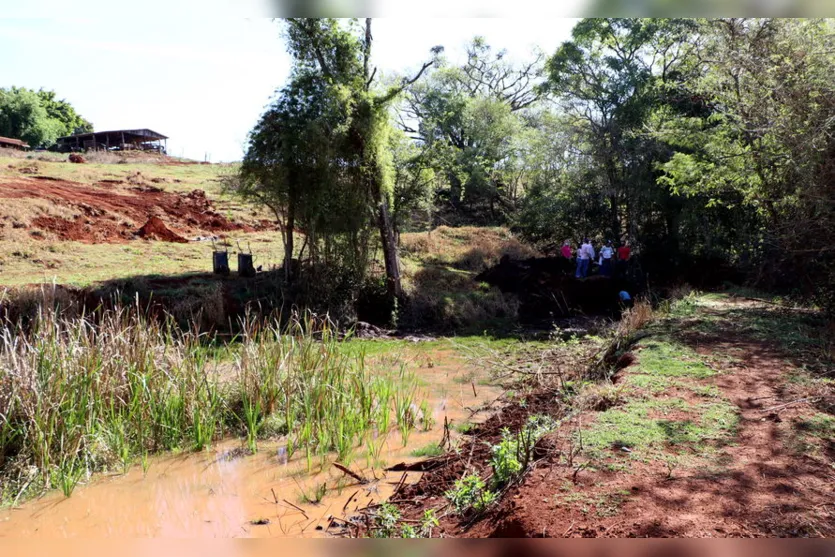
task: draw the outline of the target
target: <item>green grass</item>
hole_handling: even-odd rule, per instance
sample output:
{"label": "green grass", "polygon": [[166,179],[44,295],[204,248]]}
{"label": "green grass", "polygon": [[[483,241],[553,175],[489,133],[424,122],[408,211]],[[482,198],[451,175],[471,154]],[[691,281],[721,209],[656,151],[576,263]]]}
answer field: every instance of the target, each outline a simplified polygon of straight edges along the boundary
{"label": "green grass", "polygon": [[649,338],[638,343],[639,350],[639,372],[657,377],[687,377],[700,379],[714,376],[716,372],[705,365],[691,349],[679,343],[658,338]]}
{"label": "green grass", "polygon": [[415,457],[434,457],[442,455],[444,453],[444,449],[440,447],[438,443],[433,442],[412,451],[410,454]]}
{"label": "green grass", "polygon": [[[587,429],[582,432],[582,444],[587,453],[596,458],[604,457],[608,454],[616,454],[620,447],[627,447],[635,458],[655,457],[667,448],[675,450],[675,446],[702,451],[707,448],[707,443],[727,441],[734,433],[738,420],[737,410],[735,406],[725,401],[700,404],[691,406],[680,398],[632,401],[621,407],[608,410],[597,415],[596,421]],[[665,414],[684,410],[692,417],[681,419],[666,418]]]}
{"label": "green grass", "polygon": [[823,440],[831,440],[835,439],[835,416],[818,412],[811,416],[797,421],[793,424],[793,428],[797,431],[816,437]]}

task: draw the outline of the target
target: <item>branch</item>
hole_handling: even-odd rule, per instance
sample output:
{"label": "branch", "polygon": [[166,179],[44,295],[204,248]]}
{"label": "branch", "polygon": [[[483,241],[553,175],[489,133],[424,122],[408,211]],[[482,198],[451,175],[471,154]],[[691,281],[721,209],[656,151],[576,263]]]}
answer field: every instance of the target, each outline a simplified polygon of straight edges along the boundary
{"label": "branch", "polygon": [[311,43],[311,47],[324,75],[328,77],[332,77],[332,73],[326,62],[323,54],[320,48],[317,36],[302,23],[300,22],[298,18],[287,18],[287,21],[298,29],[307,36]]}
{"label": "branch", "polygon": [[368,90],[375,76],[377,71],[377,67],[375,66],[372,72],[370,77],[367,80],[365,85],[365,89]]}
{"label": "branch", "polygon": [[[371,46],[372,41],[371,26],[372,18],[366,18],[365,41],[363,51],[363,74],[366,79],[366,90],[373,79],[373,74],[369,79],[369,65]],[[375,72],[376,74],[376,67]]]}
{"label": "branch", "polygon": [[385,104],[390,101],[402,92],[407,87],[417,81],[426,70],[434,64],[434,61],[424,62],[422,67],[412,79],[403,78],[401,85],[391,90],[385,95],[377,100],[377,104]]}

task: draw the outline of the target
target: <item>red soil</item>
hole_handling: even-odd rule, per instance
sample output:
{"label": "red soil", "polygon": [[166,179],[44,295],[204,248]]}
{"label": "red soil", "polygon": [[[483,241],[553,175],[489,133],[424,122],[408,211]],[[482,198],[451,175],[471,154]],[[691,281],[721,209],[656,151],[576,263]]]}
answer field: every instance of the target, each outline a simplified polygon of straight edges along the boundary
{"label": "red soil", "polygon": [[[796,404],[797,395],[786,391],[786,355],[777,351],[773,344],[745,337],[725,335],[721,338],[701,336],[687,341],[699,354],[742,354],[739,362],[722,364],[722,374],[704,380],[705,385],[716,385],[724,397],[737,406],[740,414],[738,434],[730,445],[718,447],[715,460],[702,467],[669,469],[663,462],[631,460],[624,470],[610,470],[598,465],[575,473],[566,461],[570,448],[569,439],[578,420],[584,424],[594,420],[594,412],[588,410],[546,438],[553,448],[520,483],[506,491],[499,506],[473,523],[448,516],[442,520],[437,534],[455,537],[812,537],[835,535],[835,494],[833,469],[835,454],[832,441],[828,453],[819,457],[792,448],[786,438],[786,426],[810,414],[809,404]],[[445,490],[468,470],[478,470],[483,478],[488,472],[489,454],[484,442],[495,442],[501,427],[517,428],[526,413],[548,413],[559,416],[559,404],[554,397],[539,395],[528,400],[527,409],[514,404],[476,430],[475,436],[447,466],[424,474],[418,483],[405,489],[397,497],[406,518],[419,520],[425,509],[443,507]],[[664,396],[688,396],[675,389]],[[673,411],[667,419],[684,419]]]}
{"label": "red soil", "polygon": [[138,235],[146,239],[150,239],[178,243],[186,243],[189,241],[168,229],[162,220],[157,217],[152,217],[138,230]]}
{"label": "red soil", "polygon": [[195,190],[188,194],[167,192],[159,188],[141,185],[127,189],[114,189],[114,181],[100,182],[99,187],[90,186],[45,176],[17,178],[13,183],[0,183],[0,198],[36,198],[47,199],[58,205],[80,210],[82,214],[72,220],[55,217],[38,217],[32,221],[32,226],[55,234],[61,239],[95,243],[128,241],[137,230],[153,216],[162,219],[176,236],[212,234],[234,230],[253,231],[254,227],[244,224],[232,222],[214,210],[210,201],[202,190]]}

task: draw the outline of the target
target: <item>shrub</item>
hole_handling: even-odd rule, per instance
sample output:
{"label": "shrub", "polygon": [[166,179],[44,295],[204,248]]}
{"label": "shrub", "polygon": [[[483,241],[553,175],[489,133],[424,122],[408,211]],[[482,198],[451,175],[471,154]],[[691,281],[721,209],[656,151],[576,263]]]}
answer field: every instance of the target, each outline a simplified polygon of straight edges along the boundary
{"label": "shrub", "polygon": [[494,487],[499,488],[505,485],[521,473],[526,470],[533,457],[535,445],[541,438],[555,427],[555,423],[549,416],[536,415],[529,416],[528,420],[518,433],[513,434],[507,429],[503,430],[501,442],[492,447],[493,455],[491,459],[491,464],[494,473],[493,478]]}
{"label": "shrub", "polygon": [[456,481],[453,489],[449,490],[445,493],[445,497],[449,500],[455,510],[459,514],[466,514],[472,510],[476,513],[481,513],[497,500],[499,494],[487,489],[485,481],[475,474],[469,474]]}

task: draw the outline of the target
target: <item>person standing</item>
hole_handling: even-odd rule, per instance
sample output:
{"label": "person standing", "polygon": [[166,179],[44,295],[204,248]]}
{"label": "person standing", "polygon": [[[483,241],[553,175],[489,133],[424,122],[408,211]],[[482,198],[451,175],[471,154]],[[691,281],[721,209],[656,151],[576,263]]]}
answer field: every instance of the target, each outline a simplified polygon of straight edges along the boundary
{"label": "person standing", "polygon": [[577,251],[577,272],[573,274],[575,278],[585,278],[589,271],[589,253],[585,248],[590,247],[588,243],[588,239],[584,239]]}
{"label": "person standing", "polygon": [[600,251],[601,263],[601,274],[605,276],[611,277],[612,273],[612,265],[615,252],[611,240],[607,240],[605,244]]}
{"label": "person standing", "polygon": [[629,241],[626,241],[623,246],[618,247],[617,252],[617,263],[618,275],[625,278],[627,269],[628,261],[631,255],[631,250]]}
{"label": "person standing", "polygon": [[567,259],[570,260],[572,256],[572,249],[569,240],[566,240],[561,248],[561,256]]}
{"label": "person standing", "polygon": [[594,256],[594,250],[589,241],[586,237],[577,252],[577,269],[575,275],[576,278],[585,278],[588,274],[589,265]]}

